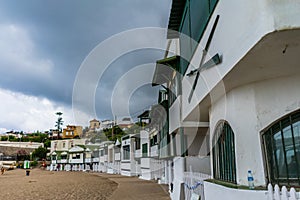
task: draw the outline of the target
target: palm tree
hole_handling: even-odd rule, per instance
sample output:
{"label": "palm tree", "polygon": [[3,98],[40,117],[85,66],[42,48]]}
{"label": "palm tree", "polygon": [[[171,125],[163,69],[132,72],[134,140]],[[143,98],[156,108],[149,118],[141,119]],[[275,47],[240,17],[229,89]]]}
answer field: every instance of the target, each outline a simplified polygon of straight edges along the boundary
{"label": "palm tree", "polygon": [[61,127],[63,124],[62,117],[60,116],[64,113],[60,112],[56,112],[56,115],[58,115],[58,119],[57,119],[55,127],[57,127],[58,132],[58,136],[57,136],[59,139],[61,131]]}

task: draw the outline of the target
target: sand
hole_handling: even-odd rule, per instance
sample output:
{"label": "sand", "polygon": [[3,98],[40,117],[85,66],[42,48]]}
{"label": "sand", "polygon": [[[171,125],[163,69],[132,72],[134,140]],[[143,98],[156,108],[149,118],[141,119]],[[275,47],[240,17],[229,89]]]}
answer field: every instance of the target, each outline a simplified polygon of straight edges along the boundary
{"label": "sand", "polygon": [[30,200],[34,199],[45,200],[62,199],[66,200],[71,199],[100,199],[98,200],[107,199],[115,200],[118,199],[126,199],[130,200],[137,199],[160,199],[164,200],[170,199],[166,191],[159,185],[151,181],[145,181],[132,177],[126,177],[118,175],[110,175],[98,173],[76,172],[54,172],[38,169],[31,170],[30,175],[26,176],[25,170],[21,169],[14,169],[16,170],[7,171],[2,175],[0,175],[0,199],[3,200],[7,199]]}

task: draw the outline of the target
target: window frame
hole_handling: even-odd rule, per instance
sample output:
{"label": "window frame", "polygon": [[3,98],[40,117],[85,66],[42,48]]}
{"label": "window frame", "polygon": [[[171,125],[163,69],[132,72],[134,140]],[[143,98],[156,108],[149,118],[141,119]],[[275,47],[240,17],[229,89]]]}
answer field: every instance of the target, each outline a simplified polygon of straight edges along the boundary
{"label": "window frame", "polygon": [[[198,35],[193,35],[194,31],[192,26],[194,22],[192,22],[191,17],[191,8],[190,4],[192,4],[191,1],[198,1],[196,0],[187,0],[185,4],[184,10],[182,16],[179,28],[180,36],[179,35],[180,51],[180,55],[185,55],[186,58],[181,57],[180,60],[180,68],[179,72],[184,76],[186,72],[189,67],[191,60],[192,60],[200,42],[205,32],[219,0],[207,0],[208,9],[208,13],[206,21],[204,20],[198,23],[204,23],[203,27],[201,29],[203,30],[198,33]],[[181,48],[183,47],[181,37],[185,40],[190,40],[188,41],[184,41],[189,43],[189,47],[185,49],[183,49],[185,53],[188,50],[190,50],[190,56],[183,53]],[[188,35],[187,33],[183,33],[185,23],[188,23]],[[187,57],[190,60],[186,60]],[[192,46],[195,45],[194,47]]]}
{"label": "window frame", "polygon": [[[214,179],[232,183],[235,184],[237,183],[237,172],[236,157],[236,153],[235,149],[236,149],[235,135],[233,130],[229,123],[227,121],[223,121],[219,123],[218,123],[215,129],[213,138],[212,142],[213,142],[212,152],[213,160],[213,175]],[[225,164],[224,160],[229,160],[232,162],[226,162]],[[225,140],[227,139],[231,140],[229,141]],[[223,155],[223,154],[225,150],[225,154]],[[228,173],[228,170],[232,170],[230,171]],[[226,146],[226,145],[230,145],[231,146]],[[219,141],[222,140],[223,138],[223,141]]]}
{"label": "window frame", "polygon": [[130,145],[126,145],[122,147],[122,152],[123,150],[122,155],[123,160],[130,160]]}
{"label": "window frame", "polygon": [[[295,134],[295,130],[294,125],[300,122],[300,110],[295,110],[297,111],[292,112],[281,117],[273,122],[262,131],[260,132],[260,136],[262,147],[262,151],[264,164],[264,168],[266,176],[266,180],[271,184],[286,185],[290,186],[299,187],[300,185],[300,147],[297,148],[296,146],[299,146],[300,142],[296,145]],[[270,155],[270,144],[273,152],[279,150],[279,148],[274,148],[274,144],[273,140],[271,141],[277,133],[280,133],[282,148],[284,155],[284,161],[286,177],[280,177],[282,172],[280,172],[281,168],[279,168],[278,163],[277,156],[274,154]],[[296,177],[291,177],[290,168],[287,157],[287,152],[293,149],[296,165],[297,163],[296,172]],[[287,137],[284,137],[284,132],[287,127],[291,128],[290,129],[290,133],[292,136],[292,149],[288,150],[286,145],[285,145]],[[300,132],[298,129],[298,136]],[[289,123],[286,124],[287,120]]]}

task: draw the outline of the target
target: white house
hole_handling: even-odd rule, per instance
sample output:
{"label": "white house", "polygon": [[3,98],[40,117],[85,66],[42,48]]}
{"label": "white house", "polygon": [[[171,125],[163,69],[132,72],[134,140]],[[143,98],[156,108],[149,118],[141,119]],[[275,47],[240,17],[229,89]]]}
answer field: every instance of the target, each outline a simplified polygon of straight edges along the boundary
{"label": "white house", "polygon": [[121,172],[120,168],[121,164],[120,165],[121,159],[120,146],[121,144],[117,139],[116,143],[113,143],[108,146],[108,166],[107,173],[114,174],[120,174]]}
{"label": "white house", "polygon": [[85,149],[79,146],[76,146],[72,147],[69,151],[69,159],[68,163],[71,164],[80,164],[84,163],[84,153]]}
{"label": "white house", "polygon": [[[87,140],[85,139],[67,139],[65,140],[55,140],[51,141],[51,144],[50,151],[49,155],[51,159],[51,169],[55,169],[59,166],[60,169],[64,169],[67,164],[71,164],[75,163],[77,164],[81,164],[85,163],[83,159],[83,153],[86,153],[85,152],[84,148],[80,147],[85,145]],[[77,158],[79,154],[80,158]]]}
{"label": "white house", "polygon": [[100,171],[103,172],[107,172],[110,161],[109,163],[109,159],[111,160],[112,155],[110,154],[109,156],[108,151],[108,147],[115,142],[111,141],[105,141],[100,143],[99,151],[100,155],[99,161]]}
{"label": "white house", "polygon": [[228,0],[223,1],[213,0],[208,1],[192,0],[173,0],[169,23],[167,56],[158,62],[152,83],[164,85],[167,96],[167,110],[166,119],[168,126],[167,132],[161,127],[160,135],[163,134],[159,141],[161,150],[165,146],[170,146],[160,153],[173,157],[173,177],[171,199],[179,199],[184,190],[190,192],[191,184],[185,181],[185,176],[188,171],[196,172],[213,176],[213,182],[204,182],[204,193],[198,194],[210,200],[217,199],[268,199],[264,191],[253,191],[227,188],[223,185],[230,185],[237,187],[248,186],[247,174],[248,170],[252,171],[255,187],[267,187],[267,183],[292,186],[300,186],[300,145],[298,144],[300,132],[300,91],[298,87],[300,83],[299,53],[300,49],[300,5],[298,1],[280,1],[256,0],[250,1],[242,0],[238,1]]}
{"label": "white house", "polygon": [[137,167],[138,163],[135,159],[135,156],[134,156],[136,148],[136,142],[135,144],[136,139],[134,136],[134,134],[130,134],[123,136],[121,139],[121,175],[132,176],[136,176],[138,175],[137,171]]}

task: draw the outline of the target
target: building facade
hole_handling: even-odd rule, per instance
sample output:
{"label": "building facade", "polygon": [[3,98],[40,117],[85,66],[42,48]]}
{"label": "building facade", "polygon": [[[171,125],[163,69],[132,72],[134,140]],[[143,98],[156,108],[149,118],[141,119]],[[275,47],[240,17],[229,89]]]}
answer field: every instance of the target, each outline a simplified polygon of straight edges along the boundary
{"label": "building facade", "polygon": [[[170,145],[170,149],[174,149],[173,170],[177,177],[173,180],[174,192],[171,193],[172,199],[180,199],[179,191],[184,181],[184,174],[190,170],[209,175],[220,184],[204,182],[205,199],[265,199],[262,193],[257,193],[223,188],[222,185],[231,185],[235,187],[248,185],[247,173],[249,169],[253,174],[255,187],[267,187],[268,183],[298,187],[300,183],[299,178],[300,161],[298,141],[300,117],[299,90],[296,89],[300,80],[299,59],[296,55],[299,51],[300,21],[299,14],[300,3],[293,1],[220,1],[212,0],[208,1],[190,0],[183,1],[173,0],[168,27],[168,46],[166,57],[158,61],[153,80],[154,84],[165,85],[168,103],[166,116],[169,126],[167,133],[172,139],[162,146]],[[164,131],[160,132],[160,139],[164,138]]]}
{"label": "building facade", "polygon": [[82,130],[82,126],[68,125],[67,126],[67,127],[63,129],[62,135],[62,139],[68,139],[79,138],[81,137],[83,132]]}

